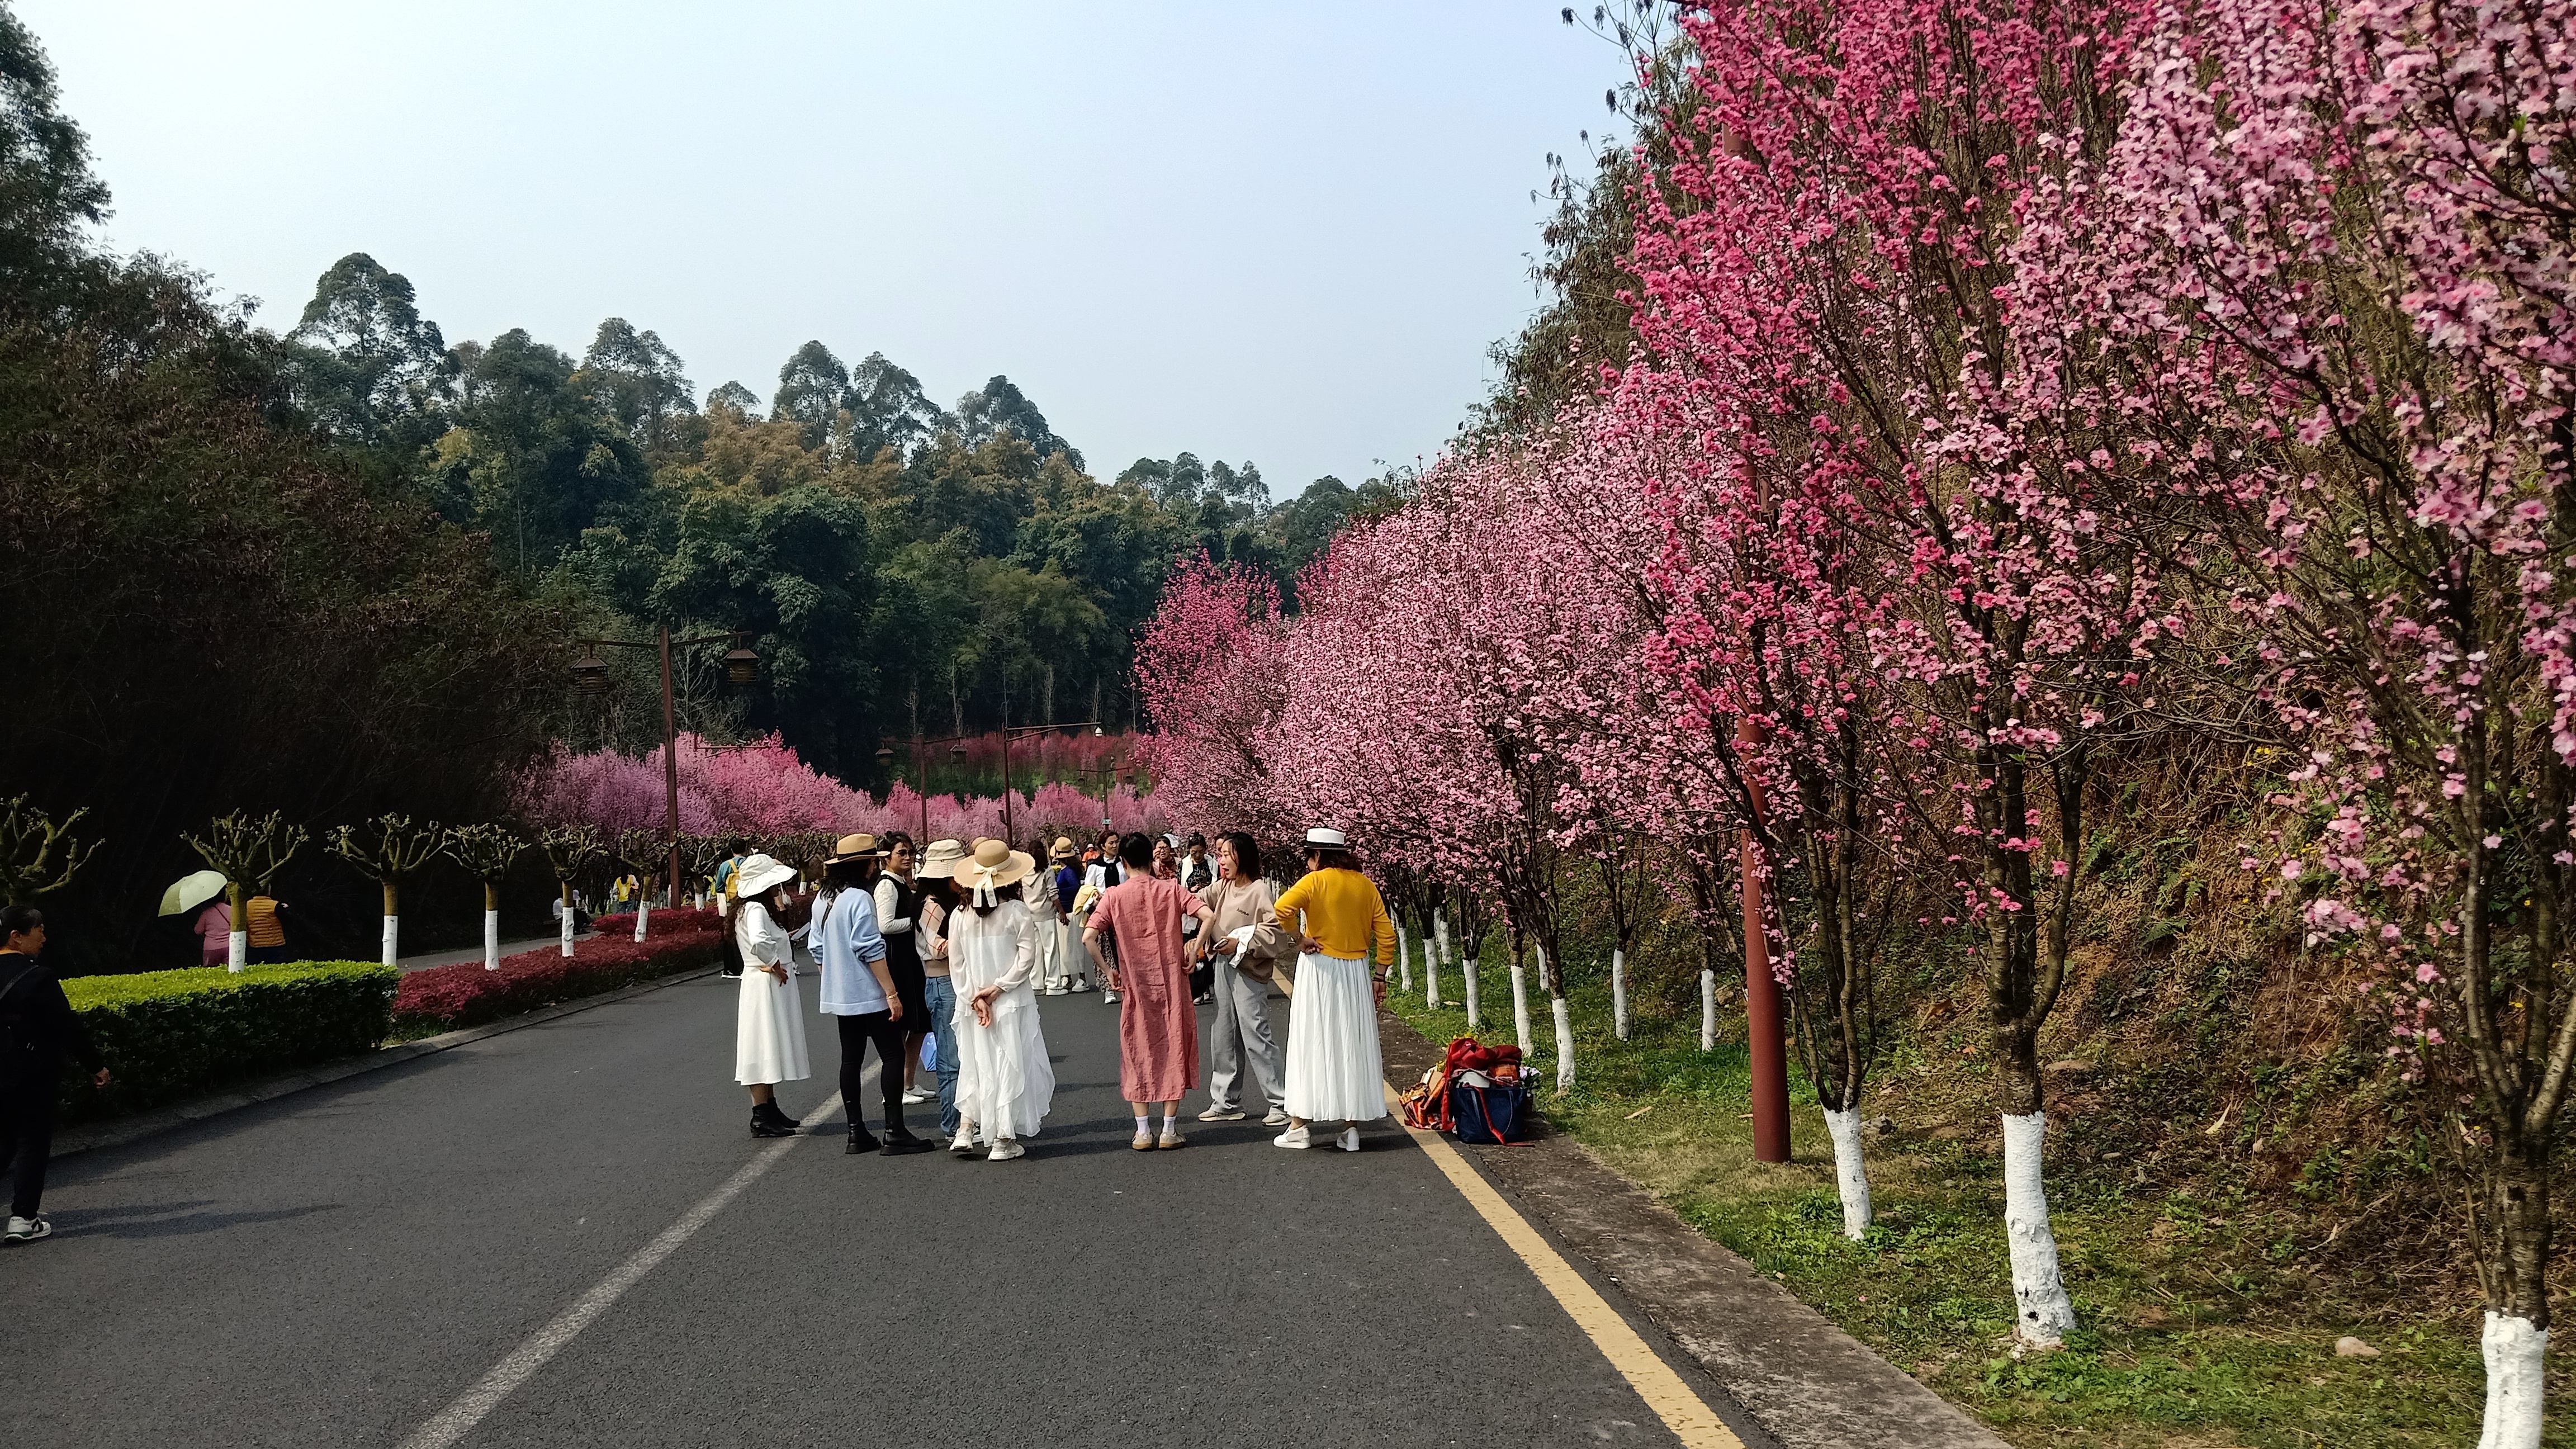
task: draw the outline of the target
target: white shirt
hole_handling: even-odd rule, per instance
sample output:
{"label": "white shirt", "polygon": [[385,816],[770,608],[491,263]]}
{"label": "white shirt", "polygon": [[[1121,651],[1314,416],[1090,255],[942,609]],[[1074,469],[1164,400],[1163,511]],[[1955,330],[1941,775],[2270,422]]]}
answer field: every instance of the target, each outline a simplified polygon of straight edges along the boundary
{"label": "white shirt", "polygon": [[896,914],[900,899],[900,887],[895,879],[889,876],[880,876],[873,890],[879,930],[882,935],[909,934],[913,929],[913,918]]}

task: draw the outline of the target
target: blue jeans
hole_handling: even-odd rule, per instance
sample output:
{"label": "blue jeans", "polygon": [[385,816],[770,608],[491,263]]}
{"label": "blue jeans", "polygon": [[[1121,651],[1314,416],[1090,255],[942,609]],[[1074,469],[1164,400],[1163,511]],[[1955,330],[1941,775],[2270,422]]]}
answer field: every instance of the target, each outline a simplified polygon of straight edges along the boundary
{"label": "blue jeans", "polygon": [[932,1031],[935,1035],[934,1061],[938,1087],[940,1133],[952,1139],[959,1127],[959,1113],[956,1103],[959,1062],[955,1035],[951,1024],[958,1004],[948,976],[933,975],[925,978],[925,993]]}

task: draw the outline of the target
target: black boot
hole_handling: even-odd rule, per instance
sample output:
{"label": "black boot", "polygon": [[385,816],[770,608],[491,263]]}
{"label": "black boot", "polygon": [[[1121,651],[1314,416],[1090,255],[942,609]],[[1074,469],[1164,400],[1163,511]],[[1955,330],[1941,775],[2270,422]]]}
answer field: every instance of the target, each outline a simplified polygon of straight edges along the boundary
{"label": "black boot", "polygon": [[756,1138],[776,1138],[796,1135],[797,1130],[793,1124],[780,1124],[755,1109],[750,1118],[750,1134]]}
{"label": "black boot", "polygon": [[797,1131],[799,1126],[796,1120],[787,1116],[774,1099],[757,1104],[752,1114],[767,1121],[774,1127],[781,1128],[790,1133]]}
{"label": "black boot", "polygon": [[911,1134],[898,1111],[890,1117],[881,1153],[888,1156],[907,1155],[932,1151],[935,1144]]}
{"label": "black boot", "polygon": [[880,1142],[860,1124],[853,1122],[849,1129],[844,1155],[853,1155],[879,1150]]}

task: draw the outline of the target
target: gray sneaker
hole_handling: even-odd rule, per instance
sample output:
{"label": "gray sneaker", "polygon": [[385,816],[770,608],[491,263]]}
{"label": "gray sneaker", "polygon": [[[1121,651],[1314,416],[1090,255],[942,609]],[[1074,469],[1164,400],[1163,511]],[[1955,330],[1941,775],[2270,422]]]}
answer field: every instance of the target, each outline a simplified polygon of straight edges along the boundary
{"label": "gray sneaker", "polygon": [[1273,1108],[1264,1119],[1264,1125],[1272,1127],[1285,1127],[1289,1122],[1289,1116],[1281,1109]]}
{"label": "gray sneaker", "polygon": [[1198,1115],[1198,1120],[1205,1122],[1227,1122],[1244,1120],[1246,1115],[1241,1109],[1223,1104],[1215,1104]]}

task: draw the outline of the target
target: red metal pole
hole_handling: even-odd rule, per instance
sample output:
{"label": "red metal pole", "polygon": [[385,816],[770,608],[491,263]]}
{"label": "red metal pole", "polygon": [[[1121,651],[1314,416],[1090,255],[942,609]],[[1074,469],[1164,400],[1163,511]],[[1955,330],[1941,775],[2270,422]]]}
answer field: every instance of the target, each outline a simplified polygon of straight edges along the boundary
{"label": "red metal pole", "polygon": [[1014,840],[1010,776],[1009,771],[1009,746],[1011,738],[1011,731],[1005,715],[1001,736],[1001,786],[1005,828],[1004,843],[1009,846]]}
{"label": "red metal pole", "polygon": [[677,907],[679,900],[680,865],[678,787],[679,778],[676,755],[676,732],[670,630],[666,623],[659,631],[662,697],[665,731],[667,825],[670,838],[667,879],[671,906]]}
{"label": "red metal pole", "polygon": [[[1791,1159],[1785,1051],[1785,1027],[1781,990],[1772,972],[1758,844],[1749,826],[1743,834],[1741,853],[1742,887],[1753,1127],[1756,1161],[1785,1163]],[[1750,806],[1758,817],[1764,807],[1764,795],[1750,762],[1751,750],[1747,749],[1745,777]],[[1749,718],[1740,724],[1738,740],[1756,748],[1766,740],[1762,728]]]}

